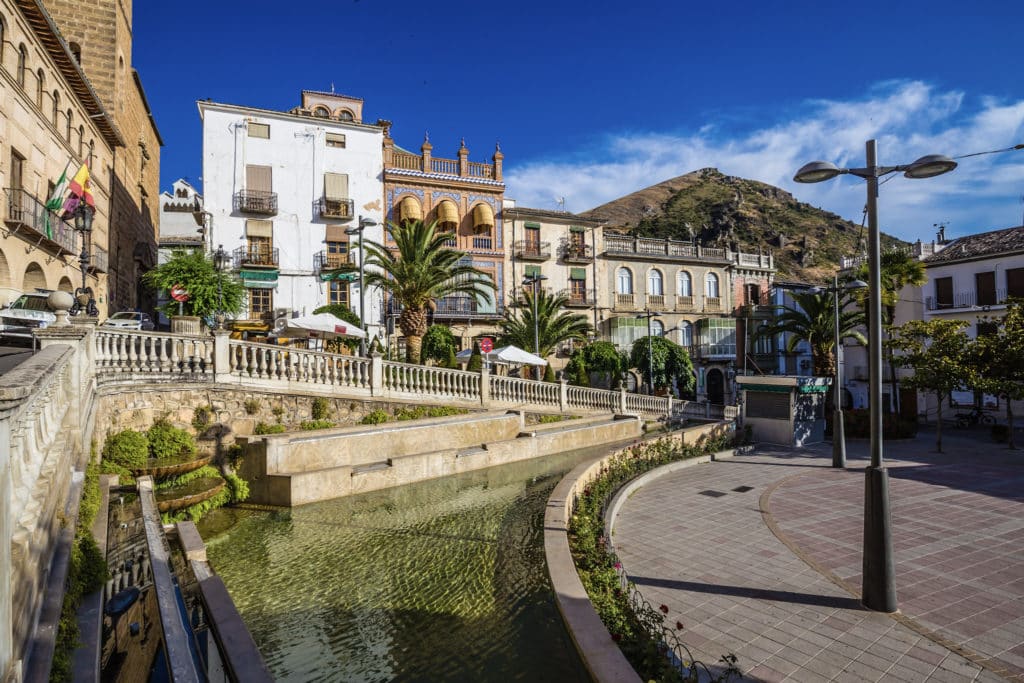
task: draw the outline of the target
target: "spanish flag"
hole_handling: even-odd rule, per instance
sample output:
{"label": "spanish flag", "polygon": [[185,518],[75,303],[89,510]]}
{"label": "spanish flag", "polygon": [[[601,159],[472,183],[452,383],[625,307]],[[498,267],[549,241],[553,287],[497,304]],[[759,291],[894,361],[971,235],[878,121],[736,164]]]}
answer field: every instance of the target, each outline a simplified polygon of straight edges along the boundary
{"label": "spanish flag", "polygon": [[68,204],[73,202],[74,206],[83,201],[88,205],[95,209],[95,202],[90,187],[90,173],[87,164],[83,163],[72,178],[69,183],[70,194],[65,205],[65,212],[72,212],[74,208],[68,209]]}

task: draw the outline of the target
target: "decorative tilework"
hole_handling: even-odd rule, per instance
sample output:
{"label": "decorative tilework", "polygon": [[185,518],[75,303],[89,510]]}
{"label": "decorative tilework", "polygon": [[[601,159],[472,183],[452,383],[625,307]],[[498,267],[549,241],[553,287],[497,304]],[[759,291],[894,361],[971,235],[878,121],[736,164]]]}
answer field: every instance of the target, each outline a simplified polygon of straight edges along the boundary
{"label": "decorative tilework", "polygon": [[461,193],[444,191],[432,191],[431,195],[432,203],[436,206],[438,198],[444,197],[454,200],[461,210],[461,199],[462,195]]}

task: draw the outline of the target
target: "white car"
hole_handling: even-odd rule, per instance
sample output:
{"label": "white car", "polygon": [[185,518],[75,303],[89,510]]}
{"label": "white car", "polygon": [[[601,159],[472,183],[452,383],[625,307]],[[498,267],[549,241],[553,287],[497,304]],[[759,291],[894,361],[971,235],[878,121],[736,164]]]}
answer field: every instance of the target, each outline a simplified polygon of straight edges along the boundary
{"label": "white car", "polygon": [[156,327],[148,313],[133,311],[122,311],[114,314],[103,322],[101,326],[122,329],[127,329],[151,331]]}
{"label": "white car", "polygon": [[0,309],[0,338],[18,338],[31,340],[33,330],[45,328],[56,321],[56,315],[49,307],[47,301],[49,293],[27,293],[20,296],[6,308]]}

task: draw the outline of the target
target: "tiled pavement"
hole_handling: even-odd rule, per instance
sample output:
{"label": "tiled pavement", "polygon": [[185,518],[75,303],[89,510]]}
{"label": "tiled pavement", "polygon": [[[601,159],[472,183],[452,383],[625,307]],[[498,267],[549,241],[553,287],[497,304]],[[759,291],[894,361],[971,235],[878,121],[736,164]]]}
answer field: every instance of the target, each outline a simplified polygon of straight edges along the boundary
{"label": "tiled pavement", "polygon": [[749,679],[805,681],[1024,681],[1024,456],[992,445],[978,431],[976,440],[957,434],[945,437],[946,455],[932,454],[933,438],[928,433],[911,442],[886,442],[884,451],[890,470],[897,591],[901,611],[896,617],[867,611],[859,605],[863,493],[867,443],[854,441],[849,443],[850,461],[847,471],[831,469],[829,445],[798,451],[763,447],[751,455],[681,470],[655,479],[628,498],[615,522],[613,542],[625,569],[651,604],[668,606],[667,624],[683,623],[681,636],[696,658],[711,664],[728,651],[738,655],[740,667]]}

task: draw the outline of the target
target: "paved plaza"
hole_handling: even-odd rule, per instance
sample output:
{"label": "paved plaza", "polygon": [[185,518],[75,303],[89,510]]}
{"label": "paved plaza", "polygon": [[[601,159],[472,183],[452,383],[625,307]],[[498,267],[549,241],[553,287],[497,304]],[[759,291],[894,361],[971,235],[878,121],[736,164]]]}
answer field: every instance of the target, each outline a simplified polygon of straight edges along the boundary
{"label": "paved plaza", "polygon": [[696,658],[713,665],[723,653],[735,653],[748,679],[772,681],[1024,681],[1024,454],[989,442],[987,430],[944,435],[945,454],[934,453],[934,433],[926,432],[913,441],[885,443],[885,456],[890,469],[893,532],[900,613],[888,615],[867,611],[859,604],[864,483],[868,444],[862,440],[849,442],[849,468],[832,469],[830,443],[799,451],[775,447],[758,447],[752,454],[671,472],[648,483],[628,498],[615,521],[613,543],[626,571],[652,605],[669,607],[666,624],[683,623],[682,638]]}

